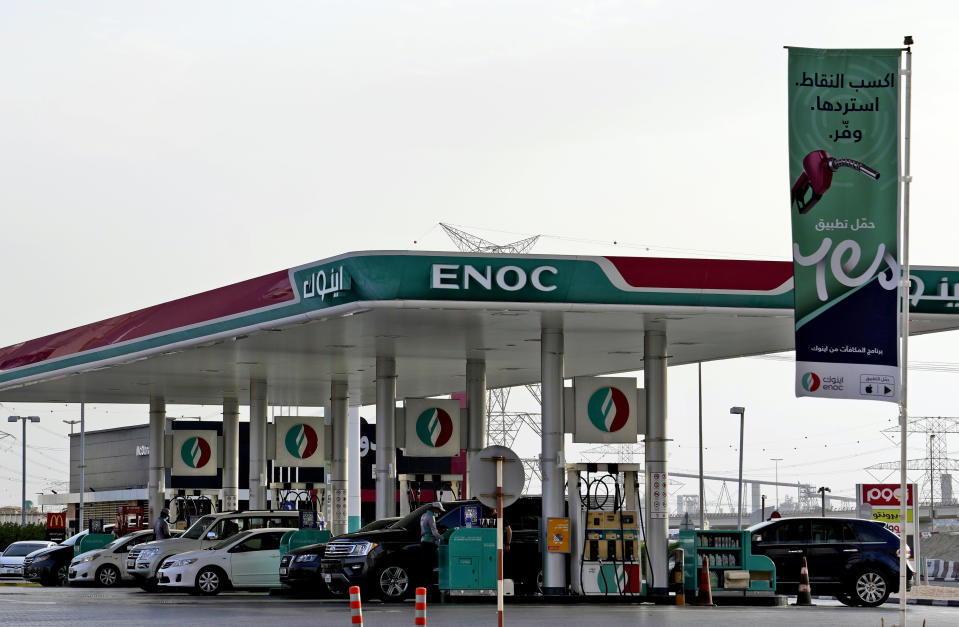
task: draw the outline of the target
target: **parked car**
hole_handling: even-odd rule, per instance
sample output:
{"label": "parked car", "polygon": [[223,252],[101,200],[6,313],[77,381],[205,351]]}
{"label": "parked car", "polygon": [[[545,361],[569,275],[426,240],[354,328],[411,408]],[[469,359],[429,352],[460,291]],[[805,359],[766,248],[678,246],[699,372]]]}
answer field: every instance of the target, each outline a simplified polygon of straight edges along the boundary
{"label": "parked car", "polygon": [[0,577],[5,578],[15,577],[19,578],[23,576],[23,566],[25,557],[32,552],[55,545],[57,543],[46,541],[16,541],[9,544],[0,555]]}
{"label": "parked car", "polygon": [[[899,538],[881,524],[870,520],[851,518],[782,518],[750,526],[752,554],[767,555],[776,565],[777,592],[785,594],[797,594],[803,558],[806,557],[810,586],[813,594],[833,595],[845,605],[874,607],[884,603],[891,593],[899,591]],[[911,583],[912,566],[906,580]]]}
{"label": "parked car", "polygon": [[[419,520],[429,505],[423,505],[387,528],[371,531],[360,531],[337,537],[327,544],[321,567],[323,578],[332,594],[343,594],[353,585],[364,587],[369,595],[377,596],[386,601],[398,601],[408,597],[418,585],[435,585],[435,576],[428,581],[424,572]],[[537,590],[541,579],[542,559],[539,546],[539,524],[541,513],[541,497],[523,497],[505,510],[505,520],[513,530],[511,550],[504,554],[504,577],[513,579],[518,591],[529,594]],[[462,500],[443,504],[447,511],[436,520],[440,532],[462,526],[462,507],[467,506],[480,506],[480,518],[491,518],[491,512],[474,500]]]}
{"label": "parked car", "polygon": [[[32,582],[38,582],[44,586],[53,586],[66,585],[68,581],[68,573],[69,565],[75,555],[75,545],[82,538],[88,534],[88,530],[83,530],[60,543],[46,548],[35,551],[27,555],[24,562],[24,578]],[[104,533],[111,533],[114,527],[113,523],[104,526]]]}
{"label": "parked car", "polygon": [[[68,574],[68,579],[71,585],[81,583],[89,583],[104,587],[113,587],[124,581],[132,581],[132,577],[125,572],[124,563],[130,547],[142,543],[152,541],[155,537],[155,533],[151,528],[132,532],[115,540],[99,549],[94,550],[74,557],[69,565]],[[175,530],[170,532],[175,536],[181,535],[181,531]]]}
{"label": "parked car", "polygon": [[142,589],[149,591],[157,590],[157,572],[162,564],[174,554],[210,547],[245,530],[264,528],[285,528],[298,527],[300,514],[296,511],[247,511],[245,512],[228,512],[203,516],[193,524],[179,537],[145,543],[130,547],[125,564],[126,571]]}
{"label": "parked car", "polygon": [[296,530],[291,528],[260,528],[241,532],[207,548],[174,555],[163,562],[158,572],[158,584],[161,589],[191,589],[203,595],[215,595],[226,589],[267,589],[280,587],[278,571],[280,541],[285,532]]}
{"label": "parked car", "polygon": [[[325,554],[327,543],[320,543],[297,548],[282,556],[279,569],[279,578],[284,587],[289,589],[296,593],[319,597],[325,597],[330,595],[330,591],[323,579],[321,569],[321,561]],[[365,532],[386,528],[399,521],[401,517],[388,517],[370,523],[360,528],[357,532]]]}

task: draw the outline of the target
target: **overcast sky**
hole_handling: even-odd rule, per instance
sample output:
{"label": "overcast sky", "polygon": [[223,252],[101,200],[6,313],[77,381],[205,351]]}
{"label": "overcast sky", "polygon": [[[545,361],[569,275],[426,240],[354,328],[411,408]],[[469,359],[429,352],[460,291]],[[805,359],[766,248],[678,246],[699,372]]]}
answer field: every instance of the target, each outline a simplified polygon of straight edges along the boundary
{"label": "overcast sky", "polygon": [[[953,148],[959,143],[956,107],[956,2],[808,2],[788,7],[766,2],[495,2],[123,2],[42,3],[7,0],[0,4],[0,201],[0,272],[6,297],[0,313],[0,347],[350,250],[453,248],[437,225],[445,221],[500,243],[542,233],[534,252],[774,259],[790,259],[784,44],[813,47],[899,47],[905,34],[914,35],[912,264],[959,265]],[[895,404],[794,398],[792,355],[785,359],[743,359],[704,365],[707,473],[736,475],[738,430],[730,405],[747,406],[745,475],[774,477],[773,457],[782,457],[779,479],[831,486],[834,493],[852,496],[855,483],[872,480],[863,467],[898,459],[898,446],[879,432],[895,424]],[[959,415],[953,400],[958,335],[951,332],[913,341],[910,405],[912,415]],[[66,478],[66,419],[78,417],[78,407],[7,405],[3,414],[38,413],[44,422],[30,426],[30,495]],[[694,366],[670,369],[671,470],[696,472],[696,377]],[[19,502],[19,440],[0,439],[0,504]],[[103,406],[88,407],[90,429],[146,421],[147,409]],[[218,407],[183,408],[182,415],[218,417]],[[922,438],[916,435],[909,458],[925,458]],[[678,491],[697,492],[691,479]]]}

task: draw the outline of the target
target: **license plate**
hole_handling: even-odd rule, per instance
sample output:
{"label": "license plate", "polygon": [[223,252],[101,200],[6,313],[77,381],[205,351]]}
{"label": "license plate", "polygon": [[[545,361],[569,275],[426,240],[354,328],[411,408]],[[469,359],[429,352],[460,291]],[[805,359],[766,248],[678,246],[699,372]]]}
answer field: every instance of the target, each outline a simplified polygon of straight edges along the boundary
{"label": "license plate", "polygon": [[282,575],[283,575],[287,574],[288,570],[286,567],[281,567],[279,570],[279,574]]}
{"label": "license plate", "polygon": [[329,574],[323,574],[323,578],[324,582],[328,583],[331,582],[331,575]]}

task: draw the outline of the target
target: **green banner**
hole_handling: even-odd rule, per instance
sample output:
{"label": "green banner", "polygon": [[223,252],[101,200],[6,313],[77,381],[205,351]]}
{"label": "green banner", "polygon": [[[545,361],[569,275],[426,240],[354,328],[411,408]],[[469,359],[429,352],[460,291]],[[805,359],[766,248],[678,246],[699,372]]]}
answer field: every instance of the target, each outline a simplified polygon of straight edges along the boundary
{"label": "green banner", "polygon": [[898,401],[898,315],[899,81],[900,50],[820,50],[793,48],[789,49],[789,165],[793,247],[797,377],[796,395]]}

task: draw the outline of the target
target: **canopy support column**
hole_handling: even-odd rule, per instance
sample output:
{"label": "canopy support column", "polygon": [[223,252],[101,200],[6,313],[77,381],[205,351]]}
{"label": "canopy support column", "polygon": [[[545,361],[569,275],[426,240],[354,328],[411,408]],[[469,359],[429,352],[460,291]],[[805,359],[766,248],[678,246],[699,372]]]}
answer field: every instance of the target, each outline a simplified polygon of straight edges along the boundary
{"label": "canopy support column", "polygon": [[157,518],[165,503],[165,486],[164,443],[166,416],[165,407],[165,399],[161,396],[151,396],[149,403],[149,465],[148,486],[149,518],[151,522]]}
{"label": "canopy support column", "polygon": [[254,510],[267,510],[267,471],[266,448],[267,422],[267,384],[266,380],[251,379],[249,387],[250,391],[249,474],[249,509]]}
{"label": "canopy support column", "polygon": [[239,509],[238,501],[239,471],[238,463],[239,453],[239,403],[237,398],[225,397],[223,401],[223,457],[222,500],[222,511],[234,511]]}
{"label": "canopy support column", "polygon": [[[563,402],[564,374],[564,335],[562,330],[543,328],[541,334],[542,424],[542,444],[540,461],[542,476],[542,523],[544,527],[549,517],[564,517],[564,492],[565,474]],[[543,595],[564,595],[566,587],[565,555],[543,551],[542,555],[543,571]]]}
{"label": "canopy support column", "polygon": [[487,400],[486,377],[486,364],[484,360],[476,360],[468,359],[466,365],[467,444],[467,456],[466,487],[465,494],[472,496],[471,472],[475,459],[475,454],[487,446]]}
{"label": "canopy support column", "polygon": [[347,533],[349,525],[348,519],[347,472],[349,455],[348,438],[349,417],[348,416],[349,390],[347,381],[333,381],[331,392],[331,419],[333,440],[330,481],[332,496],[332,526],[331,530],[334,536]]}
{"label": "canopy support column", "polygon": [[[646,394],[647,433],[645,443],[646,525],[646,544],[650,562],[651,580],[650,592],[652,596],[668,596],[667,570],[668,528],[667,494],[668,484],[666,447],[667,439],[667,361],[666,350],[667,340],[665,330],[650,330],[644,332],[644,383]],[[652,487],[655,483],[659,484],[660,497],[654,499]]]}
{"label": "canopy support column", "polygon": [[376,473],[376,499],[375,508],[377,520],[395,516],[396,506],[396,487],[394,478],[396,473],[395,415],[396,399],[396,370],[395,359],[390,357],[377,357],[376,364]]}

